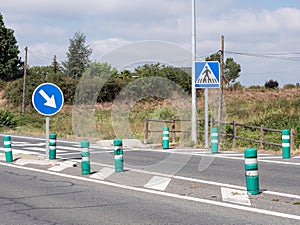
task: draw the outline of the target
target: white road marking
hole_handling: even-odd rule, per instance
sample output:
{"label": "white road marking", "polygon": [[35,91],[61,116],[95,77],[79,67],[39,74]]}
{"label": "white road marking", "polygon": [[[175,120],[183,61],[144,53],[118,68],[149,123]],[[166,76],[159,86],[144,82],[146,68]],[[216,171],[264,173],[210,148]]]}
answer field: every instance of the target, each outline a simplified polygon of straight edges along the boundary
{"label": "white road marking", "polygon": [[[147,174],[159,176],[164,177],[173,178],[181,180],[189,181],[198,183],[202,183],[217,186],[231,188],[235,189],[246,190],[246,188],[245,186],[241,186],[230,184],[223,183],[205,180],[203,180],[195,178],[186,177],[174,175],[165,174],[161,173],[142,170],[127,167],[125,167],[131,171],[133,171]],[[296,195],[292,194],[278,192],[268,191],[263,191],[263,193],[268,194],[293,198],[298,199],[300,199],[300,195]],[[91,164],[114,168],[114,166],[106,164],[100,163],[91,162]]]}
{"label": "white road marking", "polygon": [[44,160],[39,160],[29,159],[25,159],[21,158],[21,159],[16,160],[15,164],[18,165],[34,164],[37,165],[48,165],[53,164],[55,163],[50,161]]}
{"label": "white road marking", "polygon": [[143,186],[146,188],[147,188],[163,191],[166,189],[171,180],[171,178],[169,178],[158,176],[154,176]]}
{"label": "white road marking", "polygon": [[[36,151],[45,152],[46,150],[45,146],[44,148],[34,147],[26,147],[22,149]],[[67,151],[61,150],[56,150],[56,153],[63,153]]]}
{"label": "white road marking", "polygon": [[74,161],[66,161],[64,162],[58,162],[56,166],[50,168],[47,170],[54,171],[61,171],[67,168],[75,166],[73,165],[78,163]]}
{"label": "white road marking", "polygon": [[75,147],[61,146],[57,145],[56,148],[56,149],[71,150],[76,151],[80,151],[81,150],[80,147]]}
{"label": "white road marking", "polygon": [[[300,166],[300,163],[292,162],[282,161],[266,160],[261,158],[257,160],[259,161],[258,162],[274,163],[277,164],[283,164],[287,165]],[[245,158],[231,157],[226,156],[222,155],[224,156],[220,155],[213,155],[210,157],[216,157],[228,159],[245,160],[243,159]]]}
{"label": "white road marking", "polygon": [[280,159],[283,157],[279,156],[261,156],[263,157],[259,156],[258,155],[258,159]]}
{"label": "white road marking", "polygon": [[247,193],[247,191],[243,191],[235,189],[231,189],[223,187],[221,187],[221,190],[222,200],[225,201],[240,204],[251,206],[251,203]]}
{"label": "white road marking", "polygon": [[60,173],[27,167],[20,166],[12,164],[2,163],[0,161],[0,165],[15,168],[36,172],[53,175],[62,177],[72,179],[95,183],[124,189],[135,191],[152,194],[179,199],[184,200],[207,204],[236,209],[245,211],[252,212],[284,218],[292,219],[300,221],[300,215],[296,215],[261,209],[255,208],[228,203],[215,201],[211,200],[198,198],[189,196],[184,196],[177,194],[148,189],[144,188],[137,187],[124,185],[100,180],[82,177]]}
{"label": "white road marking", "polygon": [[103,180],[105,179],[114,173],[115,171],[114,169],[105,167],[105,168],[102,169],[96,173],[93,174],[89,177],[91,178]]}
{"label": "white road marking", "polygon": [[17,142],[13,141],[12,143],[12,147],[19,147],[34,146],[45,146],[45,143],[30,143],[26,142],[28,143],[21,142]]}

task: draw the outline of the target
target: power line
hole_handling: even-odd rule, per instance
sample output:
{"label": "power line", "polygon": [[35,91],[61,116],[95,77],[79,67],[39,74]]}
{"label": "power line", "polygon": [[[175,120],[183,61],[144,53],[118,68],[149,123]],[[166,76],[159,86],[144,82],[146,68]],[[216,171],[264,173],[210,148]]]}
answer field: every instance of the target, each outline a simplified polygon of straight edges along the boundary
{"label": "power line", "polygon": [[225,51],[226,53],[231,54],[238,55],[242,55],[252,57],[262,58],[273,59],[285,60],[292,61],[300,61],[300,54],[299,52],[283,53],[266,53],[262,54],[258,53],[238,52],[230,51]]}

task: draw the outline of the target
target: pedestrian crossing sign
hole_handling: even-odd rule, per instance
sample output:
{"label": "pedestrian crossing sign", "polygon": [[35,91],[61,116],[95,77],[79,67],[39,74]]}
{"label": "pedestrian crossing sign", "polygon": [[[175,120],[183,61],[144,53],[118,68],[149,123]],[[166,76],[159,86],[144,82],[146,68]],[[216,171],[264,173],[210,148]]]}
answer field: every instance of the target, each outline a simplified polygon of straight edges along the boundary
{"label": "pedestrian crossing sign", "polygon": [[206,62],[195,62],[194,66],[195,72],[195,88],[220,88],[220,69],[219,62],[215,61],[208,61]]}

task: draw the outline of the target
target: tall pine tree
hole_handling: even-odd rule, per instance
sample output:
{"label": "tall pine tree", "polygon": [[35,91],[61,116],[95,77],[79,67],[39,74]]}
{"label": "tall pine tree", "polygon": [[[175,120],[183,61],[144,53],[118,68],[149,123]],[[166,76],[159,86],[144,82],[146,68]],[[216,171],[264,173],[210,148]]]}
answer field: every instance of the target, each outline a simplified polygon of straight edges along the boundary
{"label": "tall pine tree", "polygon": [[92,49],[87,45],[85,45],[85,41],[86,37],[83,33],[77,31],[72,39],[70,39],[70,43],[67,54],[67,60],[61,64],[64,66],[64,71],[67,76],[76,78],[81,77],[85,69],[88,65],[90,63],[90,59],[89,58],[92,53]]}
{"label": "tall pine tree", "polygon": [[14,36],[14,32],[12,29],[6,28],[4,23],[2,14],[0,12],[0,79],[7,81],[14,80],[18,78],[22,77],[22,73],[21,69],[22,65],[21,58],[17,56],[20,52],[17,45],[16,46],[17,42]]}

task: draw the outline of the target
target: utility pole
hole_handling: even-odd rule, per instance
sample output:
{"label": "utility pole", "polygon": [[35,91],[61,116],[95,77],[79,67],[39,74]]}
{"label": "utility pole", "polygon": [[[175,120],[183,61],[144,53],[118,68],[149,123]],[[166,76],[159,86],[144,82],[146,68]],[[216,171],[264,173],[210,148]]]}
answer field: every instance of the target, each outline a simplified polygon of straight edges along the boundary
{"label": "utility pole", "polygon": [[23,86],[23,92],[22,107],[22,114],[26,113],[25,112],[25,107],[26,103],[25,105],[26,89],[26,81],[27,65],[27,57],[28,47],[25,47],[25,55],[24,70]]}
{"label": "utility pole", "polygon": [[221,56],[220,63],[220,69],[221,85],[219,101],[219,111],[218,120],[221,121],[222,121],[223,100],[223,90],[224,82],[227,83],[227,81],[224,75],[224,37],[222,34],[221,39],[221,43],[220,58]]}
{"label": "utility pole", "polygon": [[196,97],[195,78],[195,70],[196,52],[196,17],[195,0],[192,0],[192,103],[191,128],[191,132],[192,140],[195,146],[197,143],[197,116],[196,101]]}

